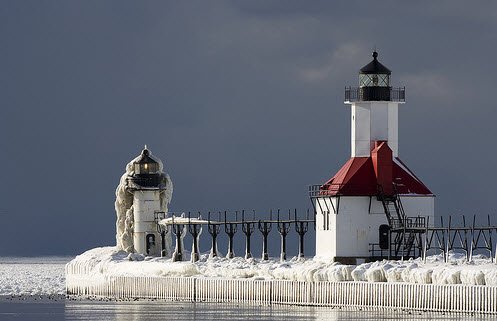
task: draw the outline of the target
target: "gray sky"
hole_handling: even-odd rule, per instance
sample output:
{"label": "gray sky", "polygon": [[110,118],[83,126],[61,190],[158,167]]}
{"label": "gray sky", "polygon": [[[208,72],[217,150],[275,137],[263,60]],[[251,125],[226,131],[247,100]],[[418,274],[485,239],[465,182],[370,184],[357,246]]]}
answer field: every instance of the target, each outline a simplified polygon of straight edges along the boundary
{"label": "gray sky", "polygon": [[343,87],[357,84],[357,70],[370,61],[372,47],[378,48],[380,61],[393,71],[393,85],[406,86],[407,102],[400,110],[400,157],[437,195],[436,214],[496,214],[496,103],[493,96],[497,83],[497,4],[486,0],[470,6],[464,1],[419,1],[413,4],[384,1],[364,2],[294,1],[3,1],[0,10],[0,164],[3,171],[0,187],[0,255],[73,254],[98,245],[114,244],[114,192],[126,163],[138,154],[145,143],[162,160],[176,185],[170,210],[306,208],[310,205],[306,195],[307,185],[327,181],[350,156],[350,110],[343,102]]}

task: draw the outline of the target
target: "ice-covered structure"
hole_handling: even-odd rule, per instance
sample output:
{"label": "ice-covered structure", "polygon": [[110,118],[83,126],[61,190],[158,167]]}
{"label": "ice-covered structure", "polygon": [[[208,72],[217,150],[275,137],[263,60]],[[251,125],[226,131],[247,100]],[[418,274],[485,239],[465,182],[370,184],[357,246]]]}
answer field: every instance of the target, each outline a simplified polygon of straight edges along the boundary
{"label": "ice-covered structure", "polygon": [[165,256],[171,254],[171,238],[166,231],[160,233],[157,228],[158,219],[163,219],[167,216],[168,206],[172,198],[173,186],[172,181],[168,174],[164,172],[163,164],[161,160],[153,156],[151,152],[145,146],[140,155],[127,164],[126,171],[122,176],[116,191],[115,209],[117,214],[116,227],[116,241],[117,249],[130,253],[136,253],[154,256],[160,255]]}

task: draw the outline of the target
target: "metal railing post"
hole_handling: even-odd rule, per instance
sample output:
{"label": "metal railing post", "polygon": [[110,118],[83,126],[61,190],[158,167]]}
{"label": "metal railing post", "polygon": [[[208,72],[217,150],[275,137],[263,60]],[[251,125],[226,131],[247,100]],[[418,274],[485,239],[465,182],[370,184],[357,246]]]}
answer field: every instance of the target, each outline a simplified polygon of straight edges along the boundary
{"label": "metal railing post", "polygon": [[[228,251],[226,257],[230,259],[234,257],[233,240],[234,236],[237,231],[237,223],[235,222],[227,222],[227,215],[225,210],[224,214],[225,224],[225,231],[228,236]],[[234,219],[237,220],[237,217]]]}
{"label": "metal railing post", "polygon": [[[287,236],[291,226],[290,219],[291,213],[289,209],[288,217],[289,221],[288,222],[282,221],[280,219],[280,211],[278,208],[277,221],[277,227],[279,234],[280,232],[281,240],[281,248],[280,259],[281,261],[285,261],[287,257],[286,254],[286,236]],[[295,208],[295,212],[296,214],[296,210]]]}
{"label": "metal railing post", "polygon": [[[245,220],[245,214],[243,209],[242,211],[242,230],[245,235],[246,242],[245,243],[245,259],[247,259],[252,258],[251,249],[251,236],[254,231],[254,222],[246,221]],[[253,214],[254,220],[255,218],[255,211],[254,209]]]}
{"label": "metal railing post", "polygon": [[[192,237],[193,243],[192,242],[191,262],[197,262],[199,259],[199,237],[201,233],[202,229],[201,225],[196,223],[192,224],[191,222],[190,211],[188,214],[188,230]],[[199,220],[201,218],[200,214],[199,216]]]}
{"label": "metal railing post", "polygon": [[263,237],[262,258],[262,260],[267,260],[269,259],[267,242],[268,236],[272,228],[271,220],[272,218],[272,209],[270,212],[270,221],[263,221],[259,220],[258,224],[258,228],[261,233],[262,233]]}
{"label": "metal railing post", "polygon": [[169,232],[168,231],[169,227],[167,225],[163,225],[159,224],[159,221],[165,218],[165,212],[155,212],[154,215],[154,219],[156,223],[157,231],[160,235],[161,239],[161,257],[165,257],[167,256],[166,249],[165,234]]}
{"label": "metal railing post", "polygon": [[217,221],[214,225],[211,221],[211,213],[209,210],[208,215],[208,230],[211,236],[211,249],[209,257],[211,258],[216,257],[218,256],[217,249],[217,237],[220,231],[220,225]]}
{"label": "metal railing post", "polygon": [[175,250],[172,257],[173,261],[174,262],[183,260],[183,255],[182,240],[185,234],[186,230],[184,225],[182,224],[175,224],[173,219],[172,230],[173,234],[175,235],[176,241],[176,245]]}
{"label": "metal railing post", "polygon": [[303,259],[304,257],[304,237],[306,233],[308,230],[309,210],[307,210],[307,221],[300,221],[302,220],[297,221],[297,217],[296,212],[294,217],[295,225],[295,229],[297,233],[299,236],[298,259]]}

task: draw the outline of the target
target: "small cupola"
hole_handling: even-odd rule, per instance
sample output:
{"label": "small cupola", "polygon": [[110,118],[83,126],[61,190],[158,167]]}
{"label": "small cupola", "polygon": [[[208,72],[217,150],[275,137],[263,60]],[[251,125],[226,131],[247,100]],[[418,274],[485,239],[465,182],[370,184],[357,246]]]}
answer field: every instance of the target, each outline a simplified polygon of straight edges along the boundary
{"label": "small cupola", "polygon": [[359,78],[359,87],[390,87],[390,79],[391,71],[377,60],[378,54],[375,50],[372,55],[374,59],[364,67],[360,69]]}
{"label": "small cupola", "polygon": [[151,157],[151,152],[147,149],[147,145],[145,147],[142,151],[140,157],[135,161],[134,165],[134,169],[135,175],[144,175],[157,174],[160,170],[158,161],[157,161]]}

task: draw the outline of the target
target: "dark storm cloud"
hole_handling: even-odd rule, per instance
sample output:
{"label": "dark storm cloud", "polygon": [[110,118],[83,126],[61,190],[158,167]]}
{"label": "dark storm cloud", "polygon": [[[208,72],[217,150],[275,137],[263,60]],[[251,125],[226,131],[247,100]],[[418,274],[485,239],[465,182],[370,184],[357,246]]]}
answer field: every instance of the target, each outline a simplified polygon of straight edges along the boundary
{"label": "dark storm cloud", "polygon": [[1,145],[0,162],[3,173],[0,187],[2,228],[0,254],[76,253],[87,247],[114,243],[114,191],[126,163],[147,143],[156,156],[162,158],[176,185],[171,210],[308,207],[306,185],[326,181],[350,155],[349,108],[342,103],[344,85],[356,85],[358,69],[370,60],[370,51],[375,45],[380,51],[380,60],[392,70],[394,85],[407,86],[408,101],[400,111],[400,156],[437,195],[437,213],[495,213],[493,198],[497,176],[495,169],[496,106],[492,95],[497,81],[496,50],[497,6],[488,2],[469,7],[464,1],[428,2],[401,5],[397,2],[263,1],[194,1],[170,2],[98,1],[64,2],[5,2],[0,10],[0,57]]}

